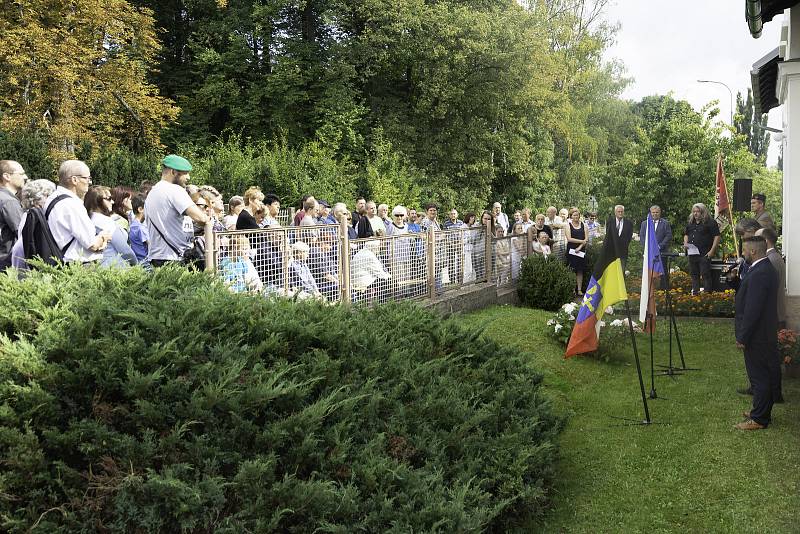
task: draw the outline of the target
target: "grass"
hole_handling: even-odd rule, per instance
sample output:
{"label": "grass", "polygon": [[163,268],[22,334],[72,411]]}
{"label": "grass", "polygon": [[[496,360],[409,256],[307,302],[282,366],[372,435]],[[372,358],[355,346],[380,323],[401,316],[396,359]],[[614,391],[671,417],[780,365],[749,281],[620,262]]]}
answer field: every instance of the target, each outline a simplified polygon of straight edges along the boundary
{"label": "grass", "polygon": [[[624,426],[612,415],[640,420],[645,416],[631,347],[607,363],[584,357],[563,360],[563,348],[545,334],[545,323],[552,313],[508,306],[489,308],[463,317],[467,323],[486,326],[485,335],[530,353],[530,364],[545,373],[545,382],[557,408],[570,418],[560,442],[561,458],[550,511],[541,522],[525,530],[535,532],[798,532],[800,528],[800,379],[784,379],[784,396],[788,403],[774,406],[772,425],[766,431],[744,432],[733,429],[751,400],[734,392],[746,383],[742,354],[735,348],[731,321],[678,320],[687,365],[702,369],[675,378],[655,377],[658,395],[667,399],[648,400],[654,426]],[[650,389],[649,340],[641,334],[637,337],[647,393]],[[662,321],[655,342],[656,363],[666,362],[668,337]]]}

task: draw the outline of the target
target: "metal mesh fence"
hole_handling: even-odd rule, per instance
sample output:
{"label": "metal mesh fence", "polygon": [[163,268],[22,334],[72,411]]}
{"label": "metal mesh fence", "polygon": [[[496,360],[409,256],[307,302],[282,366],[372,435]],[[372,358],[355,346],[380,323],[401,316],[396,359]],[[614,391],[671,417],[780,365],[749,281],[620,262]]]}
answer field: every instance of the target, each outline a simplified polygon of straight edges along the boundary
{"label": "metal mesh fence", "polygon": [[293,296],[300,298],[316,298],[334,302],[341,300],[341,261],[339,251],[341,247],[336,226],[293,227],[217,233],[215,237],[214,262],[219,278],[235,292],[258,292],[266,295]]}
{"label": "metal mesh fence", "polygon": [[429,233],[401,233],[373,238],[349,240],[335,224],[303,227],[274,227],[258,230],[220,232],[215,234],[213,248],[213,265],[219,278],[234,292],[253,292],[268,295],[318,299],[335,302],[345,299],[355,303],[379,303],[394,300],[409,300],[431,297],[472,284],[487,282],[502,285],[512,283],[518,275],[520,264],[525,255],[527,243],[523,235],[488,239],[484,228],[468,228]]}
{"label": "metal mesh fence", "polygon": [[485,231],[481,228],[464,228],[447,230],[435,233],[436,245],[435,249],[437,284],[437,292],[458,289],[464,286],[486,281],[485,263],[486,259]]}
{"label": "metal mesh fence", "polygon": [[429,295],[427,254],[428,242],[427,234],[405,233],[375,238],[350,240],[350,281],[351,301],[355,303],[366,303],[385,302],[391,300],[408,300],[427,297]]}
{"label": "metal mesh fence", "polygon": [[521,263],[527,256],[527,237],[524,235],[510,235],[508,236],[498,237],[492,240],[493,272],[493,280],[497,286],[505,286],[513,283],[518,279],[521,268]]}

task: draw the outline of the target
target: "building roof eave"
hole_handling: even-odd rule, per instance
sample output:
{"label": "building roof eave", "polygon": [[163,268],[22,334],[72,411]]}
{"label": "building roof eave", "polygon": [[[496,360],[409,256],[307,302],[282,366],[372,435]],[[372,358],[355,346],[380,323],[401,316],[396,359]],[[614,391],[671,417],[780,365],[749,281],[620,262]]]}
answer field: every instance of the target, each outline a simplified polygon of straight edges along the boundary
{"label": "building roof eave", "polygon": [[745,0],[745,9],[746,19],[750,33],[755,38],[760,38],[763,28],[763,24],[772,20],[776,16],[783,13],[785,9],[790,8],[800,3],[800,0]]}

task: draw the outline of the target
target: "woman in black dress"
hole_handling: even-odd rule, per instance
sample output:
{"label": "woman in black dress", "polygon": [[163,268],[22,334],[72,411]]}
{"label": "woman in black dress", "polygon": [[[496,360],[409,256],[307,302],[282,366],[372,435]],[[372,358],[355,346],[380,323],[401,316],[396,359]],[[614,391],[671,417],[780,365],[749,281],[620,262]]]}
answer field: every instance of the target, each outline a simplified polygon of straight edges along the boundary
{"label": "woman in black dress", "polygon": [[585,225],[582,219],[580,210],[576,208],[572,208],[570,212],[569,222],[566,229],[567,244],[566,259],[568,265],[576,274],[576,294],[582,296],[583,275],[586,267],[585,251],[588,240],[588,233]]}

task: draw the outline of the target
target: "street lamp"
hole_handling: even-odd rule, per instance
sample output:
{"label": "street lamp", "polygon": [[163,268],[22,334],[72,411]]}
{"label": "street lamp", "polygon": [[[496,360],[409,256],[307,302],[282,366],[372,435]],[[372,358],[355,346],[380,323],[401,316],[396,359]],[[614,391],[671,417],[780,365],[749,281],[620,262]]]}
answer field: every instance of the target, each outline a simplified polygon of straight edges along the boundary
{"label": "street lamp", "polygon": [[714,80],[697,80],[698,83],[709,83],[718,84],[724,86],[728,90],[730,97],[730,123],[732,127],[734,126],[733,121],[733,99],[732,92],[729,86],[723,82]]}

